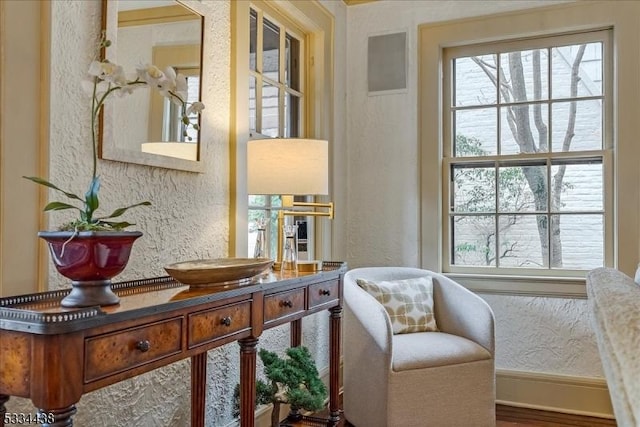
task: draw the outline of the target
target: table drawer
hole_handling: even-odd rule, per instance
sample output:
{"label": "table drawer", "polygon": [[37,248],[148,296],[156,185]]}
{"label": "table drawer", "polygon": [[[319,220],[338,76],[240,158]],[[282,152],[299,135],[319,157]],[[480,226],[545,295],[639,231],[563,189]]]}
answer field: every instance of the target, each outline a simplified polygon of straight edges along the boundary
{"label": "table drawer", "polygon": [[304,311],[305,307],[305,288],[284,292],[266,296],[264,300],[264,319],[265,323],[275,321],[300,312]]}
{"label": "table drawer", "polygon": [[309,307],[310,309],[317,306],[335,301],[337,301],[339,297],[339,283],[336,281],[330,281],[314,284],[309,286]]}
{"label": "table drawer", "polygon": [[250,328],[251,310],[251,301],[246,301],[240,303],[208,310],[193,314],[189,316],[188,324],[189,334],[188,341],[189,349],[205,343],[211,342]]}
{"label": "table drawer", "polygon": [[85,381],[90,382],[152,362],[181,352],[183,316],[140,327],[131,328],[108,334],[87,338],[85,342]]}

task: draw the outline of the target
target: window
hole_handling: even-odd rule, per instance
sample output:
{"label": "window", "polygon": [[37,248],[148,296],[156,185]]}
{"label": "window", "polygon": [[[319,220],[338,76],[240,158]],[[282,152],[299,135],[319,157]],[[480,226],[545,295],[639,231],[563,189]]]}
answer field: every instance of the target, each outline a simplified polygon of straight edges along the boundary
{"label": "window", "polygon": [[444,50],[443,124],[444,210],[443,262],[445,271],[452,272],[548,275],[583,275],[586,270],[612,264],[613,254],[613,203],[611,194],[613,141],[612,136],[610,31],[605,30],[575,34],[450,48]]}
{"label": "window", "polygon": [[[304,103],[303,72],[301,61],[304,44],[301,32],[291,25],[285,25],[286,19],[272,11],[268,14],[251,6],[249,18],[249,127],[252,138],[285,137],[296,137],[304,135],[303,112]],[[277,212],[282,205],[280,196],[258,195],[249,195],[248,208],[248,254],[253,255],[257,229],[257,221],[262,218],[268,218],[268,225],[266,229],[269,255],[273,256],[276,252],[277,236]]]}

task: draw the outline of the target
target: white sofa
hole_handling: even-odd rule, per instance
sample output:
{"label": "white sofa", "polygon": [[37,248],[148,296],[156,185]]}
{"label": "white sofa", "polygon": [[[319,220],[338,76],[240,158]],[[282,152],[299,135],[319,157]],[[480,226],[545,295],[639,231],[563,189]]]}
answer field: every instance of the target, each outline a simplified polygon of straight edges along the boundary
{"label": "white sofa", "polygon": [[640,286],[629,277],[617,270],[608,268],[598,268],[590,272],[587,277],[588,300],[597,342],[618,426],[623,427],[640,427]]}
{"label": "white sofa", "polygon": [[[448,278],[426,270],[400,267],[375,267],[355,269],[347,272],[344,281],[344,407],[346,419],[357,427],[485,427],[495,426],[494,316],[491,310],[484,300]],[[383,306],[355,283],[358,278],[372,281],[406,279],[428,275],[433,279],[434,312],[439,332],[423,332],[393,335],[390,320]]]}

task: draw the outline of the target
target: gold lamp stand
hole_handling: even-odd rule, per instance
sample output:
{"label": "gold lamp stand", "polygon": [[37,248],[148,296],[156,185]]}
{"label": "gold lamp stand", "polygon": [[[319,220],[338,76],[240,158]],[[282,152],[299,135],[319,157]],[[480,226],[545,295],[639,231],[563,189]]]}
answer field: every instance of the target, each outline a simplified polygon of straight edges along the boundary
{"label": "gold lamp stand", "polygon": [[[334,206],[333,202],[324,203],[310,202],[295,202],[292,195],[284,195],[281,197],[283,209],[278,211],[277,225],[278,229],[277,250],[277,257],[273,267],[274,270],[280,270],[282,265],[283,255],[283,228],[285,220],[285,216],[303,216],[326,217],[330,219],[334,219]],[[311,262],[298,262],[298,271],[303,272],[314,272],[321,269],[321,263],[313,261]],[[312,210],[299,209],[301,210],[287,210],[284,208],[309,208]],[[326,210],[315,210],[317,209],[328,209]]]}

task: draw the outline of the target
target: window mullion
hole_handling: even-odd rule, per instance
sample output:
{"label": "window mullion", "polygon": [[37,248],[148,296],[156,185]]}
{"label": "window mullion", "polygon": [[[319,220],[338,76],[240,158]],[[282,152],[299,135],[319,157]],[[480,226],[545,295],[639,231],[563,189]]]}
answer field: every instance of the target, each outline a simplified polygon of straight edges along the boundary
{"label": "window mullion", "polygon": [[264,29],[263,24],[263,12],[259,10],[257,11],[256,28],[256,67],[255,98],[256,110],[255,108],[256,131],[262,134],[263,130],[262,128],[263,106],[262,100],[263,84],[263,33]]}
{"label": "window mullion", "polygon": [[280,25],[279,40],[279,76],[278,81],[279,112],[278,117],[279,121],[278,126],[278,134],[282,137],[286,137],[285,132],[285,92],[284,90],[286,78],[286,74],[285,70],[286,64],[286,29]]}

